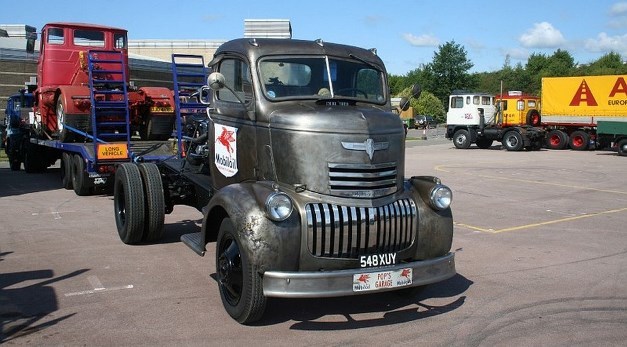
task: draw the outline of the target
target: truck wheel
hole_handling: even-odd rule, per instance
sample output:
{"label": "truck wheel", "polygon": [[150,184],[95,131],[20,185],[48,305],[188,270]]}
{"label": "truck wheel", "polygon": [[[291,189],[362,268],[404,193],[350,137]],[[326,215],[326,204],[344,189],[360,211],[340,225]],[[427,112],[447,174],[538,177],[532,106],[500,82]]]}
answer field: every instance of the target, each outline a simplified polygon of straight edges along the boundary
{"label": "truck wheel", "polygon": [[73,163],[72,162],[72,157],[70,153],[64,152],[61,159],[61,170],[62,185],[65,189],[69,190],[73,188],[72,167]]}
{"label": "truck wheel", "polygon": [[491,147],[493,143],[493,140],[484,138],[479,138],[478,140],[477,138],[476,144],[479,148],[483,149],[487,149]]}
{"label": "truck wheel", "polygon": [[464,129],[460,129],[455,132],[453,138],[453,142],[456,148],[461,149],[466,149],[470,147],[471,141],[470,136],[468,131]]}
{"label": "truck wheel", "polygon": [[550,130],[547,136],[546,143],[547,148],[551,149],[560,150],[565,149],[568,143],[568,135],[564,131],[560,130]]}
{"label": "truck wheel", "polygon": [[586,132],[579,130],[577,130],[572,133],[570,137],[569,146],[570,144],[571,149],[576,150],[585,150],[588,148],[590,137]]}
{"label": "truck wheel", "polygon": [[520,151],[523,147],[524,144],[523,139],[521,134],[516,131],[508,131],[504,136],[502,142],[503,147],[509,151]]}
{"label": "truck wheel", "polygon": [[82,156],[78,154],[74,154],[72,158],[71,175],[71,180],[74,191],[76,195],[81,196],[85,196],[90,194],[90,190],[87,184],[87,174],[85,170],[85,162],[82,157]]}
{"label": "truck wheel", "polygon": [[618,155],[621,156],[627,156],[627,139],[623,139],[619,141],[617,145]]}
{"label": "truck wheel", "polygon": [[24,155],[23,160],[24,168],[25,172],[30,173],[36,173],[44,171],[45,167],[43,166],[40,154],[38,151],[38,146],[30,143],[26,141],[23,146]]}
{"label": "truck wheel", "polygon": [[57,123],[57,127],[59,135],[59,141],[64,142],[73,142],[73,133],[64,126],[66,121],[65,116],[65,108],[62,95],[60,94],[57,99],[56,110]]}
{"label": "truck wheel", "polygon": [[19,152],[15,149],[12,143],[7,139],[7,141],[5,149],[6,154],[7,154],[10,165],[10,169],[13,171],[19,171],[21,166],[21,161],[19,156]]}
{"label": "truck wheel", "polygon": [[145,210],[145,219],[143,235],[143,240],[148,241],[157,241],[162,237],[164,228],[165,210],[165,203],[162,180],[158,167],[153,163],[143,163],[138,165],[142,180],[144,192]]}
{"label": "truck wheel", "polygon": [[262,287],[262,279],[256,268],[249,260],[246,252],[242,252],[232,223],[229,218],[225,218],[220,226],[216,247],[216,271],[220,295],[224,308],[232,318],[243,324],[251,323],[260,319],[265,309],[266,301]]}
{"label": "truck wheel", "polygon": [[130,163],[122,163],[116,170],[114,185],[114,206],[115,220],[120,239],[126,244],[136,244],[140,242],[143,236],[145,216],[145,208],[144,195],[141,175],[137,165]]}
{"label": "truck wheel", "polygon": [[541,123],[541,116],[538,110],[534,109],[530,110],[529,110],[526,117],[526,121],[527,125],[534,126],[539,126]]}
{"label": "truck wheel", "polygon": [[170,124],[162,120],[158,120],[153,116],[149,116],[144,124],[140,126],[139,132],[141,140],[161,141],[165,141],[169,139],[172,135],[172,131],[171,126],[168,133],[167,128],[164,128],[164,123],[165,125]]}

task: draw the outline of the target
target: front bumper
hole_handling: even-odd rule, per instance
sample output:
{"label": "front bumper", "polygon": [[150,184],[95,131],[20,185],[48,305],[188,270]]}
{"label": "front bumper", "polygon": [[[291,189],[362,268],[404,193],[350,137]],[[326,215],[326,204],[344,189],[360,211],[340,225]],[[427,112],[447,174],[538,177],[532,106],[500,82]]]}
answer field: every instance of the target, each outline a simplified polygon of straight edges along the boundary
{"label": "front bumper", "polygon": [[[263,278],[263,285],[264,295],[268,297],[301,298],[332,297],[362,294],[371,292],[353,292],[353,275],[357,274],[373,272],[399,270],[407,268],[412,268],[412,286],[420,286],[438,282],[453,277],[456,273],[453,252],[446,255],[438,258],[399,264],[393,266],[378,268],[364,268],[328,271],[304,272],[293,272],[265,271]],[[406,286],[387,289],[382,289],[377,291],[388,291],[408,288]]]}

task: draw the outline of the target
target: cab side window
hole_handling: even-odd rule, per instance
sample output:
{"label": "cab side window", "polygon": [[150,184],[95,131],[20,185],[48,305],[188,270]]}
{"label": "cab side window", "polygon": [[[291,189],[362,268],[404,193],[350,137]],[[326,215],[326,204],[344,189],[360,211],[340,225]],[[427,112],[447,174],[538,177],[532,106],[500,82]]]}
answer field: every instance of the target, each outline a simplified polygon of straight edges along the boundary
{"label": "cab side window", "polygon": [[[220,63],[219,70],[224,76],[225,78],[226,85],[233,90],[238,97],[248,105],[253,100],[252,86],[249,65],[245,62],[238,59],[225,59]],[[218,100],[230,102],[239,102],[238,98],[230,91],[226,89],[224,89],[217,92],[217,96]]]}

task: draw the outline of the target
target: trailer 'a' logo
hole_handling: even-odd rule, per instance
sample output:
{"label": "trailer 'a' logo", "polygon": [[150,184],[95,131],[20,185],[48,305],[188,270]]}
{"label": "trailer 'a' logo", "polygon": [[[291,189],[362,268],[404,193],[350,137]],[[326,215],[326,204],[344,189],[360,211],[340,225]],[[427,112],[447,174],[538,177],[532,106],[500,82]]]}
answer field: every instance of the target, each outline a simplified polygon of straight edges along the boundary
{"label": "trailer 'a' logo", "polygon": [[598,106],[598,105],[589,87],[584,79],[580,85],[569,106],[580,106],[583,101],[589,106]]}
{"label": "trailer 'a' logo", "polygon": [[215,160],[214,162],[218,171],[226,177],[232,177],[238,172],[237,161],[237,128],[215,124],[214,136],[215,148]]}

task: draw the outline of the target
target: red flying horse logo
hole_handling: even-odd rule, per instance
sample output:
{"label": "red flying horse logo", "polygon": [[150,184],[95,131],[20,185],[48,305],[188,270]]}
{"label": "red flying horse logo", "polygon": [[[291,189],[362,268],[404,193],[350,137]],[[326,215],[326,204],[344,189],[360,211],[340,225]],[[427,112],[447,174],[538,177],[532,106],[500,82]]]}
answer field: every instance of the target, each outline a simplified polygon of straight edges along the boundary
{"label": "red flying horse logo", "polygon": [[216,142],[218,142],[224,146],[227,149],[228,153],[233,153],[233,149],[230,143],[235,141],[235,138],[233,137],[234,131],[228,131],[226,127],[222,127],[222,131],[219,137],[217,137]]}

